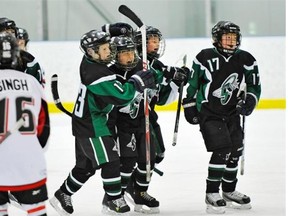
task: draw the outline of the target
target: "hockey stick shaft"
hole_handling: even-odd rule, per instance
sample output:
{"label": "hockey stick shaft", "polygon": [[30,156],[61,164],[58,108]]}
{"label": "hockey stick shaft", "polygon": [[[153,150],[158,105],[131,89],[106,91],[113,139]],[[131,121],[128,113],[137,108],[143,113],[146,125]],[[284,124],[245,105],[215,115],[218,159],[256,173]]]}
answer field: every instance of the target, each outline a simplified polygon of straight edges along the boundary
{"label": "hockey stick shaft", "polygon": [[64,108],[64,107],[61,102],[58,91],[58,78],[57,74],[53,74],[55,75],[52,75],[51,80],[51,86],[52,96],[55,104],[57,108],[63,112],[71,117],[72,117],[72,114]]}
{"label": "hockey stick shaft", "polygon": [[[246,117],[244,116],[242,116],[242,125],[243,141],[242,139],[243,146],[242,155],[240,161],[240,174],[243,175],[244,175],[245,159],[245,125]],[[240,97],[241,94],[243,94],[242,98],[244,101],[246,100],[247,88],[244,77],[242,81],[243,82],[241,82],[237,96]]]}
{"label": "hockey stick shaft", "polygon": [[[183,93],[184,84],[183,81],[180,85],[179,90],[179,94],[177,107],[176,116],[174,131],[173,135],[173,139],[172,146],[175,146],[177,142],[178,131],[180,118],[181,105]],[[185,54],[183,58],[183,66],[186,66],[187,58],[187,54]]]}
{"label": "hockey stick shaft", "polygon": [[[141,32],[142,40],[142,54],[143,70],[146,71],[148,67],[147,61],[147,57],[146,36],[146,26],[136,14],[129,8],[125,5],[120,5],[118,11],[127,17],[136,24],[139,28]],[[150,171],[151,173],[150,145],[150,132],[149,111],[149,105],[147,89],[145,89],[144,92],[144,106],[145,126],[145,135],[146,155],[146,180],[149,182],[151,180],[151,176]]]}
{"label": "hockey stick shaft", "polygon": [[245,157],[245,121],[246,119],[244,115],[242,118],[242,123],[243,139],[243,147],[242,154],[240,162],[240,174],[243,175],[244,175]]}
{"label": "hockey stick shaft", "polygon": [[23,126],[25,124],[25,120],[22,116],[15,124],[13,128],[12,129],[7,131],[3,136],[0,136],[0,144],[2,144],[2,142],[3,142],[13,133],[19,130],[19,128]]}

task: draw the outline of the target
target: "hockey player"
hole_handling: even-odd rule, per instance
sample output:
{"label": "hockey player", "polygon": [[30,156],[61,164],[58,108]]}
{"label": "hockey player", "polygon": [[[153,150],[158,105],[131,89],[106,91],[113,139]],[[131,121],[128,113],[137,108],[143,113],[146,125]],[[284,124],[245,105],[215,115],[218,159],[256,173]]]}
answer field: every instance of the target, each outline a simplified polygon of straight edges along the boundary
{"label": "hockey player", "polygon": [[[151,213],[159,213],[159,201],[147,193],[150,182],[146,182],[146,162],[145,129],[145,121],[143,100],[143,96],[138,98],[128,107],[118,108],[116,123],[111,123],[112,126],[116,125],[117,131],[117,136],[120,147],[122,184],[122,193],[127,190],[132,196],[128,196],[135,206],[134,210],[138,212]],[[158,66],[153,68],[160,75],[157,81],[157,90],[153,91],[149,90],[150,112],[150,122],[152,123],[150,128],[151,136],[150,144],[151,158],[151,167],[153,171],[155,163],[159,163],[163,159],[165,149],[159,125],[156,123],[157,115],[154,109],[155,103],[162,105],[172,102],[175,97],[178,93],[178,88],[173,81],[180,82],[186,79],[186,74],[183,69],[174,67],[168,71],[164,65],[159,63]],[[139,47],[142,47],[141,33],[140,40],[138,31],[135,45],[128,37],[114,37],[117,46],[118,52],[116,59],[116,63],[113,69],[122,83],[137,71],[137,68],[142,68],[143,62],[139,60],[137,66],[134,61],[139,58],[135,53],[136,48],[139,54]],[[160,31],[152,27],[148,27],[147,36],[148,41],[147,45],[149,60],[154,62],[159,60],[154,59],[164,52],[164,47],[165,43],[162,39],[162,35]],[[131,36],[132,28],[129,24],[123,23],[117,23],[113,24],[106,24],[101,28],[114,35],[121,34],[127,36]],[[132,178],[130,178],[132,173],[136,161],[137,163],[137,168],[133,174]],[[126,183],[131,180],[128,189]],[[115,115],[110,120],[115,118]],[[174,93],[172,88],[173,85]]]}
{"label": "hockey player", "polygon": [[46,175],[46,165],[43,148],[45,147],[50,133],[50,128],[48,110],[43,91],[43,89],[36,79],[31,76],[16,70],[19,59],[19,49],[15,37],[7,33],[0,33],[0,130],[0,216],[8,216],[8,205],[11,197],[19,203],[22,209],[26,211],[28,216],[46,216],[46,209],[45,200],[47,200]]}
{"label": "hockey player", "polygon": [[91,30],[83,35],[80,41],[80,47],[84,54],[80,67],[80,75],[81,81],[78,98],[75,103],[72,118],[72,132],[75,137],[76,153],[76,164],[69,174],[67,178],[56,192],[54,197],[50,201],[51,205],[62,215],[68,215],[73,213],[73,208],[71,200],[71,196],[80,189],[89,178],[95,174],[96,169],[101,169],[101,175],[103,183],[103,187],[107,196],[107,203],[109,212],[114,213],[124,213],[130,211],[129,207],[121,194],[120,162],[116,144],[107,126],[107,118],[114,105],[127,105],[146,88],[155,88],[154,76],[151,71],[138,71],[123,85],[116,80],[116,75],[106,66],[115,58],[115,47],[111,41],[109,34],[101,31]]}
{"label": "hockey player", "polygon": [[17,34],[16,32],[17,37],[17,41],[20,49],[26,51],[27,51],[27,46],[30,39],[29,40],[29,35],[26,29],[20,27],[16,27]]}
{"label": "hockey player", "polygon": [[[20,50],[20,56],[19,63],[16,69],[23,72],[31,75],[35,77],[44,88],[45,86],[45,73],[44,71],[33,55],[28,52],[24,50]],[[17,39],[18,37],[18,33],[16,25],[14,21],[8,18],[4,17],[3,17],[1,18],[0,19],[0,32],[6,32],[10,33],[16,37]]]}
{"label": "hockey player", "polygon": [[[238,164],[239,158],[242,154],[243,146],[243,134],[240,122],[240,115],[247,116],[252,113],[260,97],[261,88],[257,63],[255,59],[249,52],[239,49],[241,42],[241,34],[239,26],[229,21],[219,21],[212,29],[212,38],[214,48],[203,49],[196,57],[193,62],[192,69],[193,73],[188,82],[187,94],[183,101],[184,114],[187,121],[192,124],[199,124],[206,148],[208,152],[212,152],[208,167],[208,176],[206,180],[206,195],[207,213],[225,213],[225,207],[235,207],[245,209],[251,209],[250,197],[241,193],[236,191]],[[222,189],[222,197],[219,191],[221,185]]]}
{"label": "hockey player", "polygon": [[[179,86],[181,82],[187,83],[187,78],[190,71],[185,67],[182,68],[166,66],[158,59],[164,54],[165,48],[165,41],[160,30],[152,26],[146,26],[147,57],[149,68],[162,72],[164,77],[163,81],[157,85],[157,91],[154,92],[150,91],[150,104],[149,102],[150,110],[150,120],[152,135],[155,143],[157,143],[156,148],[156,155],[153,162],[156,163],[160,163],[164,158],[165,146],[164,144],[160,126],[157,121],[158,120],[158,116],[155,110],[155,105],[165,105],[174,101],[178,94]],[[133,176],[130,183],[127,188],[128,195],[133,199],[136,205],[147,205],[141,209],[145,212],[146,207],[148,207],[155,213],[159,212],[159,201],[152,197],[148,197],[142,196],[141,200],[137,194],[144,195],[141,191],[148,191],[149,182],[143,182],[143,178],[141,174],[145,169],[144,163],[139,167],[139,162],[138,165],[134,172]],[[142,58],[142,36],[140,30],[137,30],[134,34],[134,41],[137,46],[138,53]]]}

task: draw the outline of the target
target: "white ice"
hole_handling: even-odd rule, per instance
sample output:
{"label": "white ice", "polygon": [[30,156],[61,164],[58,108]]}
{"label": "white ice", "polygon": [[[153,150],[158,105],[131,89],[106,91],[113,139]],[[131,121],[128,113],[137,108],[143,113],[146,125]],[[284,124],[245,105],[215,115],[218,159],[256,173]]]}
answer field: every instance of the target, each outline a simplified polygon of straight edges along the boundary
{"label": "white ice", "polygon": [[[239,179],[237,189],[251,197],[252,210],[230,210],[226,211],[226,215],[243,216],[251,215],[256,216],[281,216],[285,215],[285,197],[286,193],[285,188],[285,176],[285,110],[256,110],[252,115],[246,118],[245,175],[239,175]],[[165,159],[157,167],[165,173],[162,177],[154,173],[152,179],[150,187],[148,192],[160,201],[160,215],[183,216],[195,216],[206,215],[204,198],[205,196],[205,181],[207,174],[207,166],[210,154],[206,152],[198,126],[194,126],[190,125],[185,121],[183,113],[181,112],[177,145],[173,147],[172,140],[175,121],[175,112],[159,112],[159,122],[162,128],[163,137],[166,144],[166,152]],[[74,139],[71,133],[71,119],[67,116],[63,114],[53,114],[51,117],[51,124],[52,130],[48,148],[46,153],[48,172],[48,187],[50,198],[67,176],[69,172],[74,165]],[[102,183],[99,170],[96,175],[90,178],[88,182],[73,196],[74,216],[94,216],[101,215],[101,203],[103,195]],[[22,216],[26,215],[24,212],[12,206],[9,210],[9,216]],[[56,212],[47,201],[47,212],[48,216],[58,216]],[[136,213],[132,213],[129,215],[141,215]]]}

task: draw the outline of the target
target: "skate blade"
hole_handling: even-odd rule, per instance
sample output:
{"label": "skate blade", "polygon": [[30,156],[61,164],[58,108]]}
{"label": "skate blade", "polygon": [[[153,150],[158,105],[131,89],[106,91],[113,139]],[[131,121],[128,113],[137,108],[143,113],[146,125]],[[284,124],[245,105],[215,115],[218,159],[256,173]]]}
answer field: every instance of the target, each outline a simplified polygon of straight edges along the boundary
{"label": "skate blade", "polygon": [[160,212],[159,207],[155,207],[151,208],[145,205],[139,205],[134,202],[134,200],[129,193],[125,192],[124,197],[126,201],[127,201],[134,206],[134,211],[139,213],[150,214],[159,214]]}
{"label": "skate blade", "polygon": [[246,210],[248,210],[252,208],[251,204],[250,203],[246,204],[238,204],[240,203],[226,201],[226,207],[230,209]]}
{"label": "skate blade", "polygon": [[149,207],[145,205],[140,205],[136,204],[134,208],[134,211],[139,213],[148,214],[159,214],[160,212],[159,207]]}
{"label": "skate blade", "polygon": [[49,202],[53,208],[57,211],[59,215],[64,216],[69,216],[70,214],[68,213],[62,208],[60,203],[56,197],[54,197],[50,199]]}
{"label": "skate blade", "polygon": [[224,214],[225,212],[225,206],[217,207],[211,205],[207,205],[206,209],[206,213],[211,214]]}
{"label": "skate blade", "polygon": [[123,215],[128,216],[131,214],[128,212],[122,213],[118,213],[109,209],[109,207],[103,205],[102,209],[101,213],[102,211],[102,214],[107,215]]}

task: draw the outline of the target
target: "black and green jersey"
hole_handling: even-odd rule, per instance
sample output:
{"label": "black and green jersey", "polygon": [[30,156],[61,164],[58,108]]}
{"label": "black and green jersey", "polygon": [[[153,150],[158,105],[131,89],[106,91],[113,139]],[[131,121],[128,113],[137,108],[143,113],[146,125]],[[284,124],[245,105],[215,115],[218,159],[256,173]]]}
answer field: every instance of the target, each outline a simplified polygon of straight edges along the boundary
{"label": "black and green jersey", "polygon": [[72,118],[72,131],[74,136],[83,137],[97,137],[111,135],[107,125],[108,114],[112,109],[114,105],[127,105],[139,94],[132,83],[128,82],[122,85],[119,81],[116,80],[116,76],[106,65],[91,61],[84,56],[80,66],[80,76],[81,82],[77,99],[75,103]]}
{"label": "black and green jersey", "polygon": [[37,79],[40,84],[44,87],[45,87],[45,75],[44,70],[43,70],[38,62],[33,55],[26,51],[22,50],[20,52],[20,56],[19,63],[16,69],[17,70],[18,70],[31,75]]}
{"label": "black and green jersey", "polygon": [[191,76],[188,81],[188,84],[186,100],[188,101],[196,95],[197,108],[199,112],[204,111],[210,114],[221,115],[230,115],[236,112],[236,105],[239,99],[239,90],[241,82],[245,82],[247,87],[247,94],[253,95],[258,102],[261,92],[261,87],[257,63],[254,57],[249,53],[243,50],[238,49],[234,55],[227,57],[222,55],[214,48],[209,48],[201,51],[196,57],[193,62]]}

